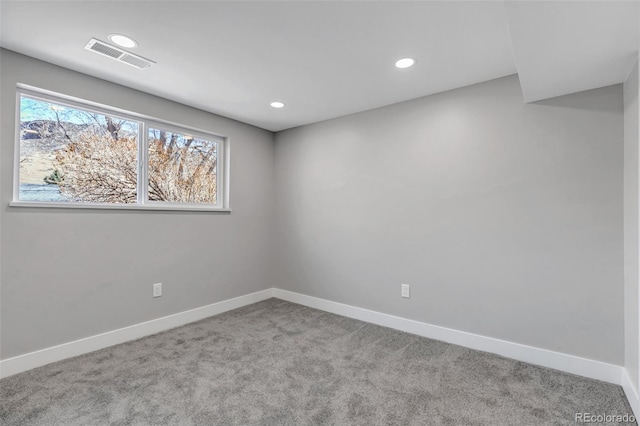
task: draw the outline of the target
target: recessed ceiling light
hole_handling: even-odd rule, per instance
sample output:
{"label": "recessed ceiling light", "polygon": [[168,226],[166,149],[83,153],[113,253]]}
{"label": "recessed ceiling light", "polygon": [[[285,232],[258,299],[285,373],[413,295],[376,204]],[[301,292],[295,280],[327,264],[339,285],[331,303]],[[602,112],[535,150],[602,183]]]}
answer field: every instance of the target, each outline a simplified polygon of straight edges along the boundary
{"label": "recessed ceiling light", "polygon": [[271,107],[276,108],[282,108],[286,105],[284,103],[277,101],[275,101],[270,103]]}
{"label": "recessed ceiling light", "polygon": [[414,65],[415,61],[414,59],[410,58],[405,58],[398,60],[395,64],[396,67],[401,69],[408,68]]}
{"label": "recessed ceiling light", "polygon": [[135,47],[138,45],[136,41],[132,39],[131,38],[121,34],[111,34],[107,37],[114,43],[122,47],[131,48]]}

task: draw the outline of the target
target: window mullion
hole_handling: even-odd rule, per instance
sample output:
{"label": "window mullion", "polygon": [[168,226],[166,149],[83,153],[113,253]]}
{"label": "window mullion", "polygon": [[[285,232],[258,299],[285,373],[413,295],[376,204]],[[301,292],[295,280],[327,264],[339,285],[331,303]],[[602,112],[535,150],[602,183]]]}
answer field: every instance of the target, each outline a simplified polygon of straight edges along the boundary
{"label": "window mullion", "polygon": [[148,154],[147,144],[148,142],[145,136],[148,131],[146,122],[142,121],[140,127],[140,131],[138,147],[138,180],[137,184],[138,198],[138,204],[146,204],[148,200],[147,174]]}

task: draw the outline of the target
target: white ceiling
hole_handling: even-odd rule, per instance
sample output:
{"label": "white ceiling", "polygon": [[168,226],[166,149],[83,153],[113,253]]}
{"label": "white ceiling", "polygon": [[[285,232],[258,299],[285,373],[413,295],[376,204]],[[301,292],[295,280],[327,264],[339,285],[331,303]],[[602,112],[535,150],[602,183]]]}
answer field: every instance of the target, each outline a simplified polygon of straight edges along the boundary
{"label": "white ceiling", "polygon": [[[261,127],[276,131],[395,103],[519,72],[525,100],[531,101],[622,82],[636,58],[638,47],[638,1],[573,2],[503,1],[343,2],[319,2],[107,1],[0,1],[0,46],[62,66]],[[130,51],[158,62],[151,69],[139,70],[83,49],[92,36],[107,42],[107,35],[116,32],[131,35],[140,45]],[[397,70],[393,62],[407,56],[417,58],[414,68]],[[285,102],[287,107],[278,110],[268,106],[273,99]]]}
{"label": "white ceiling", "polygon": [[637,1],[549,1],[537,2],[528,1],[524,2],[506,2],[506,8],[517,67],[525,101],[529,102],[623,82],[637,59],[640,19]]}

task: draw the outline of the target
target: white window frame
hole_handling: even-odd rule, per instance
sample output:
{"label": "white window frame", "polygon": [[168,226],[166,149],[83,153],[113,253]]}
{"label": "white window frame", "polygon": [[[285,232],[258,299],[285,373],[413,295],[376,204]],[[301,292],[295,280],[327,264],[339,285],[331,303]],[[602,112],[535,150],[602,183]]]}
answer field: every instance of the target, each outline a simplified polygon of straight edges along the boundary
{"label": "white window frame", "polygon": [[[8,206],[15,207],[60,208],[139,210],[170,210],[220,212],[230,212],[229,199],[229,165],[230,159],[229,138],[212,132],[100,104],[21,84],[18,84],[16,94],[15,143],[14,148],[13,197]],[[23,96],[104,115],[111,116],[140,123],[138,138],[138,154],[137,203],[56,202],[38,201],[19,201],[20,181],[20,109],[22,96]],[[216,152],[217,158],[216,169],[216,204],[206,203],[177,203],[148,200],[148,128],[162,129],[171,132],[189,135],[217,143]]]}

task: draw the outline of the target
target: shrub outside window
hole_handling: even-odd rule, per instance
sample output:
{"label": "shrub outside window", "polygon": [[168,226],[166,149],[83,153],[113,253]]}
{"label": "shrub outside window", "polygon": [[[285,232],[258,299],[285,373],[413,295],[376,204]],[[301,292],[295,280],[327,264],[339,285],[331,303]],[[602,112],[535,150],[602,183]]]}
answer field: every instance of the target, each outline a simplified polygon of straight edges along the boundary
{"label": "shrub outside window", "polygon": [[148,128],[148,195],[150,201],[182,203],[205,203],[216,204],[217,196],[217,142],[155,128]]}
{"label": "shrub outside window", "polygon": [[19,116],[16,143],[16,163],[13,206],[175,209],[228,211],[228,195],[224,172],[226,140],[222,137],[198,130],[76,100],[20,89],[18,93]]}

